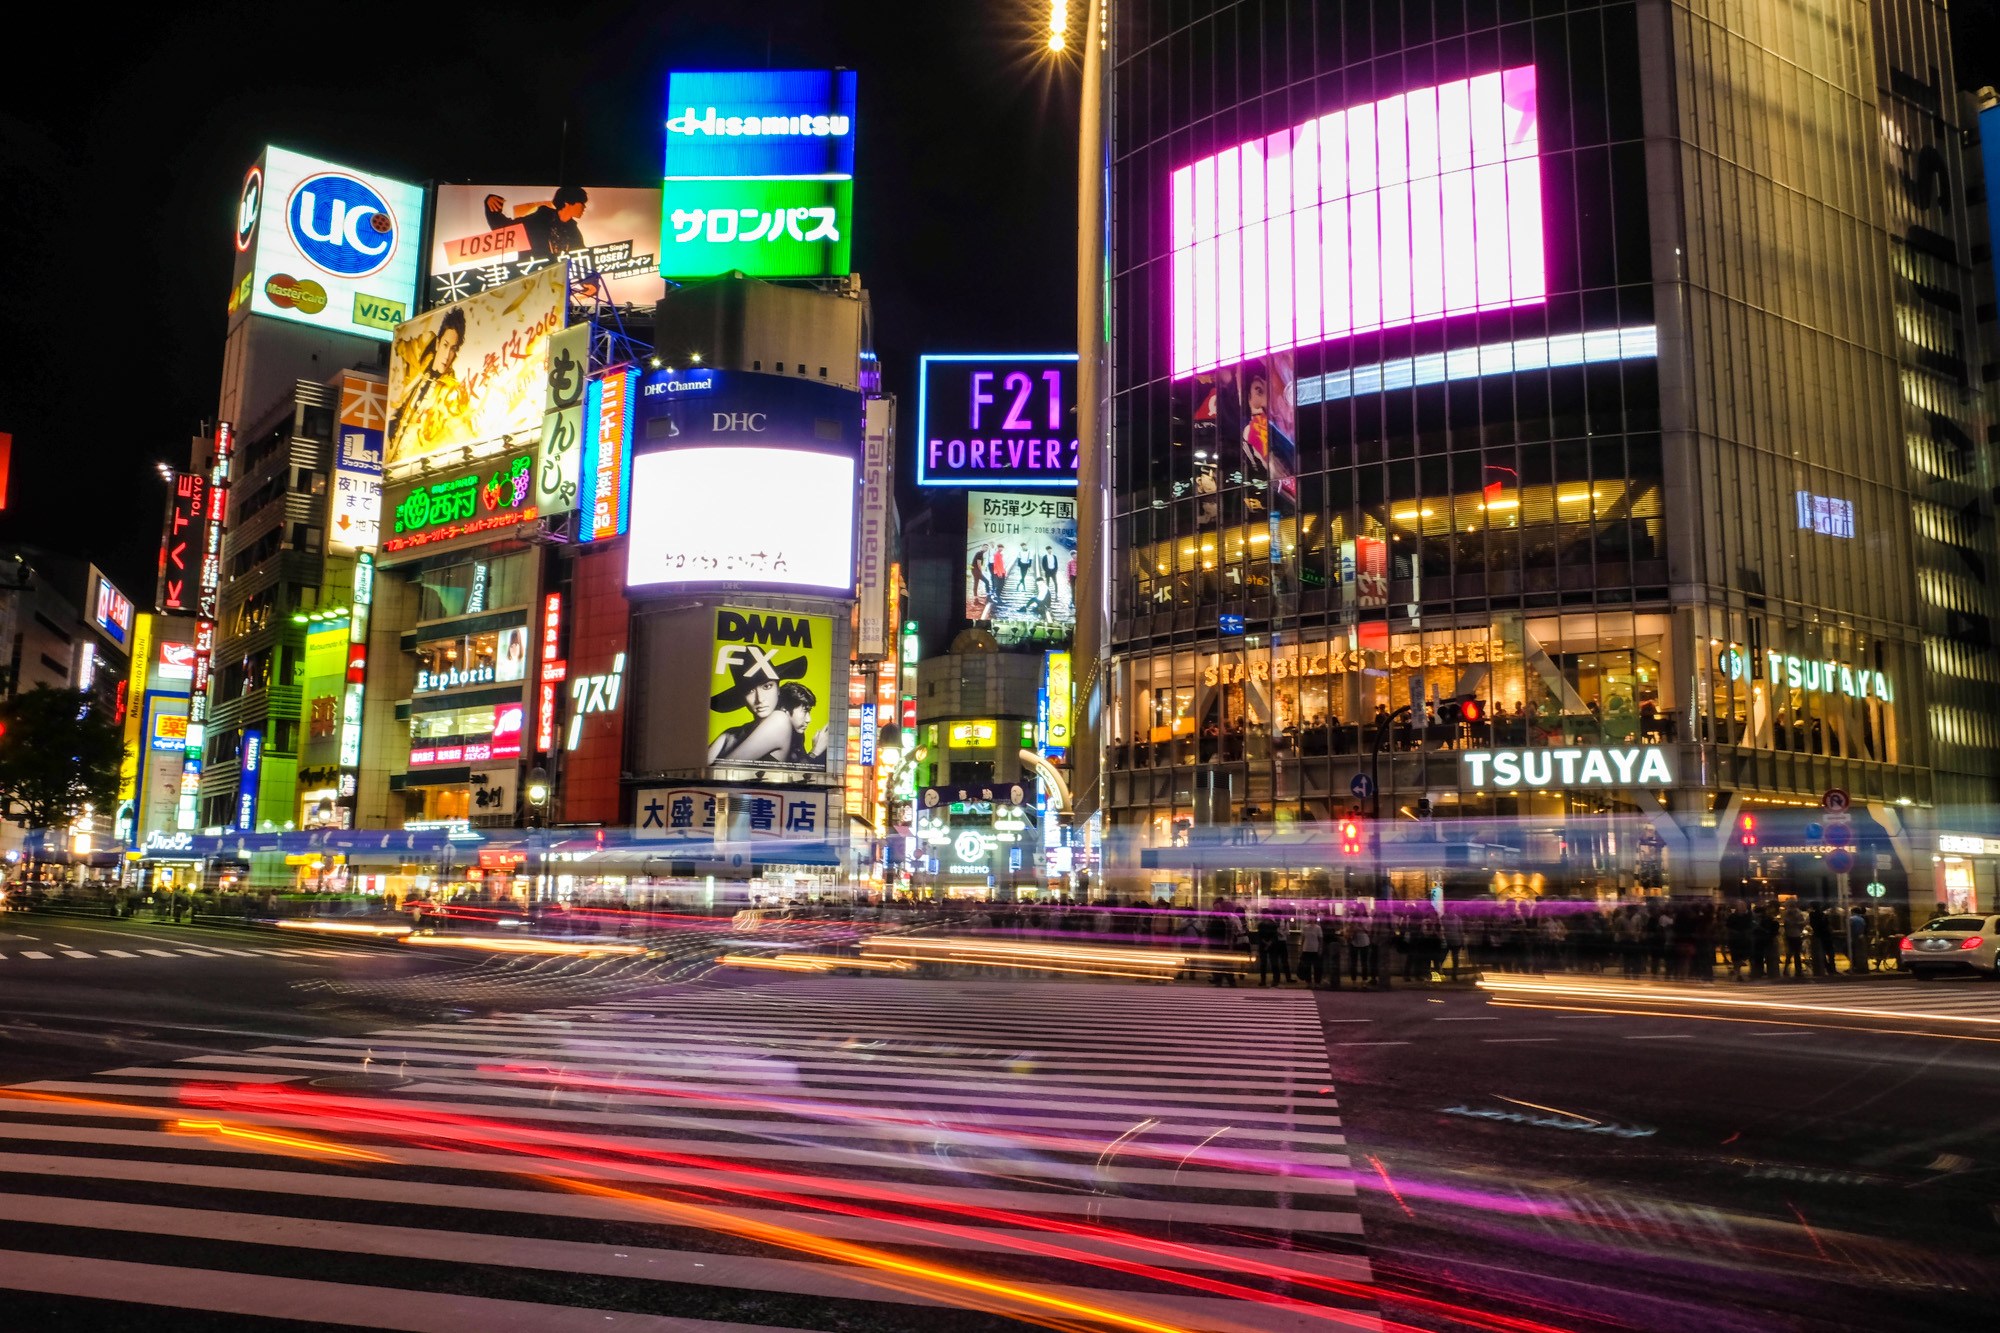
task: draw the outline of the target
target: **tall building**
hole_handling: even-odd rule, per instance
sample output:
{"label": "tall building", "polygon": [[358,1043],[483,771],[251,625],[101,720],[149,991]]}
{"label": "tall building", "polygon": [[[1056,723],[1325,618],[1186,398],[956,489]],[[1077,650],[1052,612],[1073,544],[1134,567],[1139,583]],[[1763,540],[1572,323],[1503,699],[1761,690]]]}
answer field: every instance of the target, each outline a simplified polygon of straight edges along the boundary
{"label": "tall building", "polygon": [[[1386,823],[1433,815],[1451,890],[1506,886],[1539,869],[1551,891],[1803,887],[1929,898],[1937,838],[1959,837],[1964,805],[1995,796],[1992,453],[1971,387],[1970,238],[1943,182],[1962,180],[1943,7],[1907,1],[1821,10],[1617,2],[1544,15],[1520,5],[1376,10],[1236,3],[1118,6],[1110,46],[1110,640],[1101,715],[1108,880],[1203,891],[1326,891],[1337,855],[1209,853],[1227,827],[1279,845],[1356,808]],[[1415,894],[1437,880],[1413,870],[1393,883]]]}

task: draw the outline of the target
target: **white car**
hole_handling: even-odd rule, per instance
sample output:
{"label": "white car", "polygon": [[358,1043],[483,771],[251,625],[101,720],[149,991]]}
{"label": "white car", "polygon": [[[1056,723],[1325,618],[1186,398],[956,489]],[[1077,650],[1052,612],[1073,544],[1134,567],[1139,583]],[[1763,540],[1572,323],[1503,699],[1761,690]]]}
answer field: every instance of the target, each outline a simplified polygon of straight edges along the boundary
{"label": "white car", "polygon": [[1899,948],[1899,969],[1921,979],[1948,971],[1967,970],[1993,977],[2000,974],[2000,915],[1960,913],[1935,917],[1902,939]]}

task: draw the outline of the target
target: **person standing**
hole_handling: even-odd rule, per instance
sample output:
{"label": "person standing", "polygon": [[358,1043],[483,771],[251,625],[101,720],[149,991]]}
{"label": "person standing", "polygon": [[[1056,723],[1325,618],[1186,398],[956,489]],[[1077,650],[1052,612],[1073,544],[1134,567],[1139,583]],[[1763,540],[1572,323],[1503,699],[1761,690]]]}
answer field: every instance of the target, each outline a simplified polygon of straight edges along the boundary
{"label": "person standing", "polygon": [[1350,979],[1356,982],[1373,981],[1376,974],[1375,951],[1369,918],[1363,911],[1351,919],[1346,931],[1350,954]]}
{"label": "person standing", "polygon": [[1745,903],[1738,901],[1732,904],[1725,921],[1725,928],[1732,980],[1743,981],[1745,963],[1750,959],[1752,927],[1752,916]]}
{"label": "person standing", "polygon": [[1318,984],[1321,968],[1321,959],[1325,934],[1317,917],[1308,915],[1300,928],[1298,978],[1310,989]]}
{"label": "person standing", "polygon": [[1788,971],[1792,981],[1803,980],[1805,963],[1804,954],[1804,942],[1807,923],[1806,915],[1794,900],[1785,905],[1781,918],[1785,952],[1781,972]]}
{"label": "person standing", "polygon": [[1450,974],[1455,980],[1462,965],[1462,956],[1466,948],[1467,938],[1463,917],[1458,914],[1447,912],[1441,924],[1444,956],[1449,959]]}
{"label": "person standing", "polygon": [[1834,969],[1833,927],[1830,917],[1823,903],[1815,903],[1808,914],[1813,971],[1816,976],[1832,976]]}
{"label": "person standing", "polygon": [[1847,948],[1850,976],[1864,976],[1870,969],[1870,925],[1866,909],[1858,903],[1851,908],[1846,924]]}

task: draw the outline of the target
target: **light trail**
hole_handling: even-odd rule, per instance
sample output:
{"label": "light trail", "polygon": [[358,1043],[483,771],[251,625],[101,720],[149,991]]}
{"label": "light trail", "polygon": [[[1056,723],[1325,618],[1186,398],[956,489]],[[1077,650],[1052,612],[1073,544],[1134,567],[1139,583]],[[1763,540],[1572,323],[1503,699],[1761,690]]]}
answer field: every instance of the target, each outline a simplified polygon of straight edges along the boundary
{"label": "light trail", "polygon": [[380,1163],[392,1163],[395,1159],[368,1150],[290,1135],[279,1135],[213,1120],[177,1120],[166,1123],[165,1128],[172,1132],[210,1134],[226,1138],[326,1155]]}
{"label": "light trail", "polygon": [[1569,1117],[1591,1125],[1602,1124],[1599,1120],[1549,1106],[1507,1097],[1497,1094],[1491,1094],[1497,1099],[1516,1105]]}
{"label": "light trail", "polygon": [[377,937],[402,937],[412,933],[413,927],[406,925],[392,925],[356,922],[323,921],[295,918],[279,919],[276,923],[278,929],[319,933],[361,935]]}
{"label": "light trail", "polygon": [[1604,1001],[1631,1001],[1822,1015],[1832,1015],[1905,1021],[1918,1020],[2000,1029],[2000,1018],[1913,1010],[1877,1009],[1846,1005],[1812,1004],[1745,997],[1697,994],[1651,987],[1551,981],[1521,977],[1482,978],[1478,987],[1494,994],[1571,997]]}
{"label": "light trail", "polygon": [[1721,1022],[1764,1027],[1794,1027],[1807,1030],[1866,1033],[1880,1035],[1899,1035],[1949,1041],[2000,1044],[2000,1037],[1991,1037],[1959,1032],[1943,1032],[1823,1023],[1809,1023],[1797,1020],[1748,1018],[1721,1014],[1704,1014],[1685,1010],[1668,1011],[1633,1008],[1604,1008],[1577,1002],[1566,1003],[1554,998],[1545,1003],[1495,998],[1492,1006],[1551,1012],[1596,1014],[1614,1016],[1647,1016],[1688,1021]]}
{"label": "light trail", "polygon": [[466,949],[502,953],[545,955],[589,956],[612,955],[631,956],[645,954],[644,945],[619,943],[568,941],[538,938],[441,935],[407,935],[400,942],[413,946]]}
{"label": "light trail", "polygon": [[789,953],[766,955],[727,953],[716,958],[717,965],[746,969],[818,974],[844,969],[884,972],[907,972],[914,969],[914,964],[905,960],[802,953]]}

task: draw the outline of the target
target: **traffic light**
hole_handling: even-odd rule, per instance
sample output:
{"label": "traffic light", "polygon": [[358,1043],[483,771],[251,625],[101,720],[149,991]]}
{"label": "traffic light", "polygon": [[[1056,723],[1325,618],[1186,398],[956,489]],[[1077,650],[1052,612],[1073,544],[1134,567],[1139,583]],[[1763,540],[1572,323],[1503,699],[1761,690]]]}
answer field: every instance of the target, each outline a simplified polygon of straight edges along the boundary
{"label": "traffic light", "polygon": [[1756,818],[1754,814],[1746,813],[1740,816],[1739,823],[1740,844],[1745,847],[1753,847],[1758,846]]}
{"label": "traffic light", "polygon": [[1440,701],[1436,706],[1437,719],[1441,724],[1454,726],[1461,723],[1476,724],[1483,719],[1483,708],[1476,696],[1466,695]]}
{"label": "traffic light", "polygon": [[1340,827],[1341,849],[1344,854],[1358,855],[1362,850],[1361,822],[1355,818],[1348,818],[1341,821]]}

